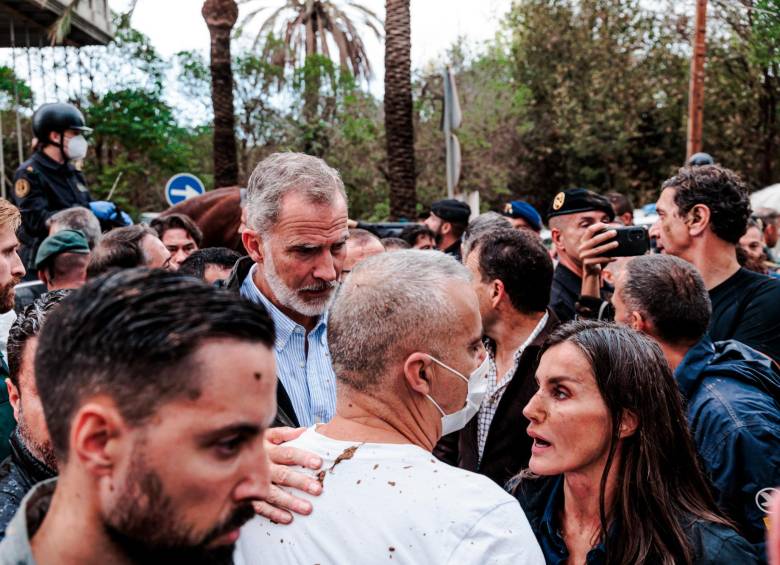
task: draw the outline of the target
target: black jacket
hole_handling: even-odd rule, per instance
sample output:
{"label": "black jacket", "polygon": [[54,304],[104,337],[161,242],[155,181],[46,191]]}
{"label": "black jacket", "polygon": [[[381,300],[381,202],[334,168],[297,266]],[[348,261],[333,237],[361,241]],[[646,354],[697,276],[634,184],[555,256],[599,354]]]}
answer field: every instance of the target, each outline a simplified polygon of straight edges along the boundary
{"label": "black jacket", "polygon": [[19,235],[22,246],[20,254],[28,272],[35,272],[34,266],[35,254],[40,243],[48,234],[46,220],[55,213],[61,210],[76,206],[88,207],[92,199],[86,185],[85,176],[70,163],[57,163],[42,152],[35,152],[32,157],[20,165],[15,174],[13,197],[13,203],[21,210],[22,224]]}
{"label": "black jacket", "polygon": [[7,527],[19,507],[24,496],[38,483],[56,476],[56,472],[35,457],[26,447],[20,437],[17,429],[12,434],[10,438],[11,455],[0,464],[0,541],[5,537]]}
{"label": "black jacket", "polygon": [[[277,414],[271,427],[281,427],[285,426],[294,427],[300,427],[300,425],[290,399],[281,382],[277,382]],[[228,278],[224,281],[218,281],[215,285],[239,293],[243,282],[248,275],[254,263],[250,256],[246,256],[239,259]]]}
{"label": "black jacket", "polygon": [[[563,475],[545,477],[531,478],[516,481],[512,488],[514,494],[524,511],[548,564],[557,565],[568,562],[568,550],[561,534],[560,511],[564,503],[563,496]],[[697,519],[686,519],[686,532],[693,555],[693,564],[700,565],[734,564],[747,565],[756,564],[760,562],[752,546],[735,531],[722,525]],[[587,565],[607,565],[605,545],[602,541],[587,554]],[[614,539],[621,535],[622,527],[614,522],[609,530],[609,538]],[[647,564],[655,564],[658,560],[650,559]]]}
{"label": "black jacket", "polygon": [[462,430],[444,437],[435,448],[434,453],[440,459],[452,465],[487,476],[503,488],[507,481],[521,470],[527,467],[533,442],[526,432],[529,422],[521,412],[538,389],[535,377],[540,349],[546,339],[559,324],[556,314],[548,309],[549,317],[540,334],[526,347],[521,356],[515,373],[500,400],[489,429],[481,461],[478,450],[478,415],[471,419]]}

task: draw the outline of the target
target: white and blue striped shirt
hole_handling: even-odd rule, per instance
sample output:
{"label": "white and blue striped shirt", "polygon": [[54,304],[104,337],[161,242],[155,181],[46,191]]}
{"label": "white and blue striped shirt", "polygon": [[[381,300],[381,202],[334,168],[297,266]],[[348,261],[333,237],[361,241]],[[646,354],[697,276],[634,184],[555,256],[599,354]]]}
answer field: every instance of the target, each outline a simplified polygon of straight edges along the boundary
{"label": "white and blue striped shirt", "polygon": [[[330,358],[327,341],[327,313],[321,316],[315,328],[307,334],[305,328],[289,318],[270,302],[255,285],[253,278],[257,265],[253,265],[241,286],[240,294],[245,298],[255,303],[262,304],[268,311],[274,323],[276,335],[275,346],[275,355],[278,378],[290,399],[300,426],[309,427],[316,423],[327,422],[335,415],[336,398],[335,377]],[[305,349],[308,340],[308,357]]]}

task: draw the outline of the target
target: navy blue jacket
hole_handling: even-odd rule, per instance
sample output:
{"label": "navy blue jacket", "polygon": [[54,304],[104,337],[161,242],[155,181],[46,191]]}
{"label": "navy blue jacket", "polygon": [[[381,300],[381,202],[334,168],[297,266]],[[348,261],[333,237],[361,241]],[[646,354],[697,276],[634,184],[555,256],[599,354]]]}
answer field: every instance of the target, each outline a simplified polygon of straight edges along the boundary
{"label": "navy blue jacket", "polygon": [[689,350],[675,372],[675,377],[687,402],[688,419],[696,446],[715,489],[716,500],[721,510],[735,521],[743,536],[764,555],[766,529],[763,521],[765,514],[759,506],[760,490],[780,486],[780,379],[768,357],[739,342],[731,340],[714,343],[706,336]]}
{"label": "navy blue jacket", "polygon": [[[547,565],[562,565],[568,563],[569,553],[560,532],[561,526],[559,515],[564,503],[563,475],[533,478],[510,482],[510,487],[523,508],[544,555]],[[754,550],[737,532],[722,525],[700,520],[689,521],[687,536],[692,549],[694,563],[698,565],[748,565],[758,563]],[[586,565],[606,565],[607,559],[605,544],[601,541],[586,555]],[[609,537],[613,539],[622,534],[619,524],[613,524],[609,531]]]}

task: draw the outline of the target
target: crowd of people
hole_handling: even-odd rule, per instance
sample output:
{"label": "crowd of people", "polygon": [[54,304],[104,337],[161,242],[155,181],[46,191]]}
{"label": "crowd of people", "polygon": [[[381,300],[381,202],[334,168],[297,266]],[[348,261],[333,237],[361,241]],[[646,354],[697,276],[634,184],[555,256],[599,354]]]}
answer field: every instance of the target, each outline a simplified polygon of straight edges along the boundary
{"label": "crowd of people", "polygon": [[[633,210],[626,196],[577,188],[557,193],[544,216],[523,200],[481,215],[459,200],[443,199],[393,237],[349,219],[348,198],[338,172],[316,156],[276,152],[258,163],[247,184],[240,229],[244,252],[203,245],[203,229],[185,214],[165,213],[147,225],[127,225],[119,209],[93,202],[74,162],[82,153],[83,116],[59,105],[36,119],[38,143],[34,157],[19,169],[12,201],[0,200],[0,332],[6,353],[0,364],[7,386],[0,402],[0,564],[119,563],[370,563],[687,564],[780,563],[780,284],[770,248],[777,243],[778,212],[750,209],[746,186],[735,172],[709,162],[684,167],[661,186],[657,221],[648,232],[633,227]],[[624,245],[623,234],[649,246],[652,252]],[[552,237],[551,249],[541,240],[545,221]]]}

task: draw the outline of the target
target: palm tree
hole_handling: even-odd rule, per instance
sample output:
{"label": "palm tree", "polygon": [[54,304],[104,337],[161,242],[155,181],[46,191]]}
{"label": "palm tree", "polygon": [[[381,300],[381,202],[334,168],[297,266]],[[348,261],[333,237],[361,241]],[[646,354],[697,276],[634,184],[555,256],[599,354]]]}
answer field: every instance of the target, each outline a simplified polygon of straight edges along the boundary
{"label": "palm tree", "polygon": [[[358,31],[358,25],[365,26],[374,32],[377,38],[381,38],[382,21],[375,13],[353,1],[344,2],[343,7],[336,2],[325,0],[282,0],[281,4],[270,13],[261,25],[255,37],[254,48],[264,41],[262,54],[264,58],[279,66],[290,68],[298,68],[304,64],[307,57],[318,55],[331,59],[331,44],[335,45],[341,66],[350,70],[356,78],[371,78],[371,69],[364,43]],[[304,96],[304,115],[307,121],[315,120],[320,81],[316,78],[312,81],[306,81]],[[267,4],[251,10],[244,18],[239,26],[239,31],[249,25],[265,11],[272,9]],[[256,0],[238,0],[239,4],[254,5]],[[280,38],[280,42],[266,41],[270,35]]]}
{"label": "palm tree", "polygon": [[238,169],[237,150],[235,138],[235,126],[233,88],[230,48],[231,31],[238,18],[238,7],[235,0],[205,0],[202,9],[202,15],[208,27],[211,39],[211,55],[210,64],[212,87],[212,101],[214,116],[213,158],[214,168],[214,187],[235,186],[238,182]]}
{"label": "palm tree", "polygon": [[411,61],[410,0],[386,0],[385,81],[384,108],[390,196],[390,216],[394,219],[404,218],[413,219],[416,215],[416,205],[414,133],[411,79]]}

